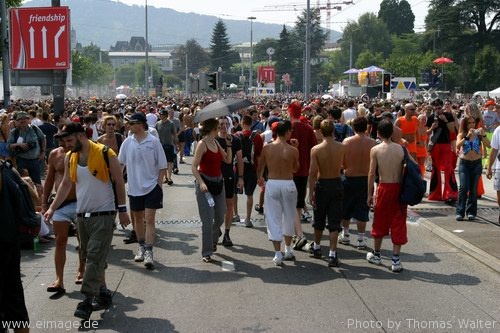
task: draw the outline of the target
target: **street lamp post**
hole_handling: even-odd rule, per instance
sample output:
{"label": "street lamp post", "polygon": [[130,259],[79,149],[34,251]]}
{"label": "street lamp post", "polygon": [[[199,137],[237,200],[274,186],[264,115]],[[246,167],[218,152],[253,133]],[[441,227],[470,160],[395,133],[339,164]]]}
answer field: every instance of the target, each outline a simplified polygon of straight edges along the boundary
{"label": "street lamp post", "polygon": [[246,19],[250,20],[251,25],[250,28],[250,61],[249,80],[249,90],[253,85],[253,40],[253,20],[257,19],[255,18],[257,17],[251,16]]}
{"label": "street lamp post", "polygon": [[309,99],[310,91],[310,52],[311,54],[310,45],[311,24],[310,9],[310,0],[307,0],[306,19],[306,24],[305,47],[305,53],[304,76],[304,97],[306,101]]}
{"label": "street lamp post", "polygon": [[149,52],[148,41],[148,7],[147,0],[145,0],[145,96],[147,97],[149,93],[149,64],[149,57],[148,50]]}

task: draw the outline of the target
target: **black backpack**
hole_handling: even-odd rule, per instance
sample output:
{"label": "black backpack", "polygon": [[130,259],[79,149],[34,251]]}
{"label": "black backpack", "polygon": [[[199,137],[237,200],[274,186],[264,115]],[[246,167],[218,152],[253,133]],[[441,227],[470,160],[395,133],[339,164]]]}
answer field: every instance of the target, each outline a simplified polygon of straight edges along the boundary
{"label": "black backpack", "polygon": [[253,166],[254,164],[254,139],[257,134],[257,132],[256,131],[252,131],[251,135],[248,137],[246,136],[241,132],[238,133],[238,136],[241,142],[242,150],[242,154],[244,163],[247,163]]}
{"label": "black backpack", "polygon": [[[18,239],[22,248],[33,248],[33,239],[39,234],[41,221],[40,216],[36,214],[35,208],[27,185],[22,179],[19,174],[14,171],[12,166],[9,161],[4,161],[0,167],[2,179],[2,196],[5,200],[6,195],[12,206],[12,215],[7,217],[7,220],[12,217],[19,222],[15,222],[19,227],[10,227],[11,239]],[[8,214],[8,209],[6,213],[2,208],[2,214]],[[17,231],[17,236],[13,233]]]}

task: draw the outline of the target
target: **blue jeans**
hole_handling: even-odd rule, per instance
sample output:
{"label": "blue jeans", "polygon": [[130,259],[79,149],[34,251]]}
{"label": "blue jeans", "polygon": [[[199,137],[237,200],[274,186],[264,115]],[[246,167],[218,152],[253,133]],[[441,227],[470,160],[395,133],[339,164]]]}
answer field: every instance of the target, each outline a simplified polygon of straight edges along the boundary
{"label": "blue jeans", "polygon": [[477,188],[479,179],[482,173],[482,166],[481,159],[479,159],[472,161],[460,159],[459,168],[459,178],[460,182],[458,198],[456,209],[456,215],[462,217],[466,214],[476,216],[477,214]]}

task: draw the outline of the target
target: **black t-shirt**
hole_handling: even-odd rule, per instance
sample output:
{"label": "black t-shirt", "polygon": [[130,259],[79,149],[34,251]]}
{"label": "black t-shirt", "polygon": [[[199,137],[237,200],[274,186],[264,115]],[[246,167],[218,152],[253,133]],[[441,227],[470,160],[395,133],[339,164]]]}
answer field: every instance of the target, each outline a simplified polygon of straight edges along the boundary
{"label": "black t-shirt", "polygon": [[[221,172],[224,178],[234,177],[233,164],[233,163],[228,164],[223,161],[222,160],[221,167]],[[241,141],[238,137],[233,134],[232,137],[232,148],[231,146],[232,156],[231,161],[234,161],[236,153],[240,150],[242,149],[241,142]],[[216,139],[224,150],[226,150],[226,140],[223,138],[217,137]]]}
{"label": "black t-shirt", "polygon": [[377,139],[377,131],[378,125],[383,118],[382,115],[377,116],[374,114],[369,114],[368,117],[368,124],[371,125],[370,136],[373,139]]}
{"label": "black t-shirt", "polygon": [[[442,114],[446,117],[447,121],[446,122],[438,118],[438,128],[442,129],[440,134],[436,141],[437,144],[446,143],[450,143],[450,139],[449,132],[447,125],[447,123],[454,121],[453,115],[449,113],[445,112]],[[434,112],[433,114],[429,116],[427,120],[426,127],[430,128],[434,122],[435,117],[436,119],[436,115]],[[433,130],[433,135],[437,130],[437,128]]]}
{"label": "black t-shirt", "polygon": [[55,147],[54,136],[58,131],[58,128],[54,125],[50,123],[43,123],[42,125],[38,126],[40,129],[44,134],[46,138],[46,147],[47,149]]}

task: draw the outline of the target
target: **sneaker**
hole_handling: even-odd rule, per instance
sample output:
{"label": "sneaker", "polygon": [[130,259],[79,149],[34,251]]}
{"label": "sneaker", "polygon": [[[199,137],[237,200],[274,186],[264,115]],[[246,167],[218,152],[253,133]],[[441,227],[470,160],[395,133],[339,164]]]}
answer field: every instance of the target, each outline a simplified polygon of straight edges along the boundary
{"label": "sneaker", "polygon": [[391,268],[392,272],[400,272],[404,269],[403,268],[400,261],[398,260],[399,261],[395,262],[393,260]]}
{"label": "sneaker", "polygon": [[172,179],[168,179],[167,182],[168,185],[171,186],[173,185],[173,183]]}
{"label": "sneaker", "polygon": [[289,261],[295,261],[296,259],[296,258],[292,252],[288,252],[287,254],[286,252],[283,258],[284,260]]}
{"label": "sneaker", "polygon": [[283,259],[282,258],[274,257],[273,260],[274,265],[277,266],[282,266],[283,264],[282,260],[283,262]]}
{"label": "sneaker", "polygon": [[459,215],[456,215],[456,221],[463,221],[464,220],[463,216]]}
{"label": "sneaker", "polygon": [[145,251],[144,247],[140,246],[139,249],[136,254],[134,258],[134,261],[137,262],[143,262],[145,258],[144,257]]}
{"label": "sneaker", "polygon": [[264,211],[263,207],[258,204],[256,204],[254,208],[259,214],[263,214],[264,212]]}
{"label": "sneaker", "polygon": [[328,267],[339,267],[340,265],[340,261],[339,261],[337,256],[333,257],[331,255],[328,259]]}
{"label": "sneaker", "polygon": [[147,250],[145,251],[144,252],[144,266],[148,268],[153,268],[154,266],[153,257],[153,253],[151,250]]}
{"label": "sneaker", "polygon": [[371,263],[377,265],[381,265],[382,263],[381,257],[379,256],[374,256],[376,255],[372,252],[368,252],[366,256],[366,258],[370,264]]}
{"label": "sneaker", "polygon": [[343,230],[342,230],[338,237],[338,242],[341,244],[346,245],[350,245],[350,240],[349,235],[345,235]]}
{"label": "sneaker", "polygon": [[86,321],[87,320],[89,320],[93,310],[92,302],[88,300],[84,300],[83,302],[78,303],[77,307],[74,313],[74,316]]}
{"label": "sneaker", "polygon": [[301,220],[303,221],[307,221],[308,220],[312,217],[309,212],[303,212],[301,216]]}
{"label": "sneaker", "polygon": [[360,239],[358,238],[357,242],[356,247],[361,250],[366,248],[367,247],[366,238]]}
{"label": "sneaker", "polygon": [[254,227],[253,226],[252,220],[250,219],[245,219],[245,227],[250,228]]}
{"label": "sneaker", "polygon": [[228,235],[224,235],[222,243],[222,245],[226,247],[230,247],[234,245],[233,244],[232,240],[231,240],[229,235],[227,234]]}
{"label": "sneaker", "polygon": [[317,259],[321,259],[322,257],[321,247],[320,249],[314,249],[314,247],[312,244],[310,252],[313,256],[313,257]]}
{"label": "sneaker", "polygon": [[307,239],[304,237],[298,237],[296,242],[293,248],[295,250],[301,250],[307,243]]}
{"label": "sneaker", "polygon": [[137,233],[133,230],[132,230],[127,238],[126,237],[123,241],[125,244],[129,244],[138,242],[136,234]]}
{"label": "sneaker", "polygon": [[92,302],[93,311],[97,311],[105,309],[109,307],[112,303],[112,295],[110,290],[105,291],[107,292],[101,293],[97,296],[95,296]]}
{"label": "sneaker", "polygon": [[176,175],[179,173],[179,169],[178,168],[174,168],[173,170],[173,174],[177,174]]}
{"label": "sneaker", "polygon": [[232,221],[233,222],[240,222],[241,220],[240,216],[238,215],[234,215]]}
{"label": "sneaker", "polygon": [[474,221],[476,218],[476,216],[471,214],[468,215],[468,220],[470,221]]}

